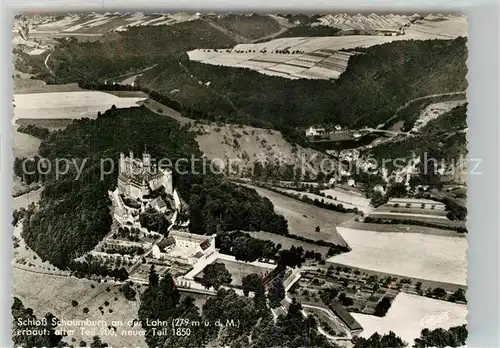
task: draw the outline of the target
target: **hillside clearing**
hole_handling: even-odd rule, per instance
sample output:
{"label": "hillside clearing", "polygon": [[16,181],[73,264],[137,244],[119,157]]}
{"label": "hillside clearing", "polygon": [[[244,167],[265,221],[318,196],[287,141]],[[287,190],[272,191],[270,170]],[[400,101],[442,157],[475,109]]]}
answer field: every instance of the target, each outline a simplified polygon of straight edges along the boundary
{"label": "hillside clearing", "polygon": [[[75,338],[76,342],[85,341],[89,344],[95,334],[83,334],[80,328],[84,327],[88,330],[95,328],[102,341],[116,347],[134,346],[139,347],[146,346],[143,336],[137,336],[144,330],[139,326],[132,327],[127,323],[137,317],[137,310],[136,303],[127,300],[120,294],[118,285],[99,283],[89,280],[38,274],[14,268],[13,272],[14,288],[14,295],[20,298],[27,308],[32,308],[36,316],[40,318],[49,312],[56,316],[60,320],[100,320],[106,323],[102,326],[62,325],[58,329],[75,330],[74,334],[66,336],[65,341],[70,342],[71,338]],[[106,335],[101,331],[112,325],[112,321],[123,321],[123,326],[117,326],[116,336]],[[136,334],[122,335],[121,330],[129,330]],[[79,304],[75,307],[70,304],[74,299]],[[84,307],[89,309],[87,315],[83,311]],[[103,313],[98,309],[102,306]],[[107,300],[108,306],[104,305]]]}
{"label": "hillside clearing", "polygon": [[[256,190],[261,196],[266,197],[273,203],[276,213],[283,215],[287,220],[290,233],[296,235],[315,240],[322,240],[340,245],[346,246],[348,242],[337,232],[337,227],[345,221],[351,218],[354,214],[341,213],[320,208],[310,205],[263,188],[250,186]],[[315,231],[316,226],[320,226],[320,232]]]}
{"label": "hillside clearing", "polygon": [[12,125],[12,148],[14,157],[22,157],[31,158],[38,154],[38,149],[41,143],[41,140],[31,135],[23,133],[18,131],[19,125]]}

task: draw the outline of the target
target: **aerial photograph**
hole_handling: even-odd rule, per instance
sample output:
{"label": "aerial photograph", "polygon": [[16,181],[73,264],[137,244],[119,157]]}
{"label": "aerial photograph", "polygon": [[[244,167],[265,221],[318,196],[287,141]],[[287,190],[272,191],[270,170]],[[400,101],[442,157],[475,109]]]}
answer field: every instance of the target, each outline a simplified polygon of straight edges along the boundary
{"label": "aerial photograph", "polygon": [[12,201],[12,339],[14,347],[169,348],[427,348],[465,347],[467,336],[467,159],[467,18],[464,14],[445,12],[357,12],[306,13],[140,12],[27,12],[15,15],[12,31]]}

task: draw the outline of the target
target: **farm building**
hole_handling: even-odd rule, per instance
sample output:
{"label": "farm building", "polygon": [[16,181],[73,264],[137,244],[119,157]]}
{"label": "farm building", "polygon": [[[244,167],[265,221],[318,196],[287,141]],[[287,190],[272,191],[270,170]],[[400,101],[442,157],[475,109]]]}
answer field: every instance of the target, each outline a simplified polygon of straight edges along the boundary
{"label": "farm building", "polygon": [[339,318],[342,320],[342,321],[347,327],[351,332],[351,334],[359,334],[363,329],[362,327],[350,313],[339,303],[334,301],[333,303],[329,305],[330,310]]}
{"label": "farm building", "polygon": [[153,257],[159,259],[169,259],[179,261],[193,265],[203,256],[208,256],[215,251],[215,245],[214,236],[209,236],[199,235],[173,230],[169,233],[169,237],[165,239],[165,245],[160,245],[163,241],[153,247]]}

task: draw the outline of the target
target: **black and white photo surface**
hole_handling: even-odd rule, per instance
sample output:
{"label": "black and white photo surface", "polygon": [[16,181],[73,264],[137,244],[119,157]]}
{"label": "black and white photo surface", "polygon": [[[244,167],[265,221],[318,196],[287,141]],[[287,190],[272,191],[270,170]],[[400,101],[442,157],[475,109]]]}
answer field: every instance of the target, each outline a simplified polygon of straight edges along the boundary
{"label": "black and white photo surface", "polygon": [[13,88],[13,207],[12,216],[13,272],[12,339],[15,347],[96,347],[131,348],[232,347],[387,348],[464,347],[467,336],[467,174],[473,162],[467,160],[467,17],[458,13],[358,13],[354,11],[321,13],[102,12],[25,13],[15,16],[12,30]]}

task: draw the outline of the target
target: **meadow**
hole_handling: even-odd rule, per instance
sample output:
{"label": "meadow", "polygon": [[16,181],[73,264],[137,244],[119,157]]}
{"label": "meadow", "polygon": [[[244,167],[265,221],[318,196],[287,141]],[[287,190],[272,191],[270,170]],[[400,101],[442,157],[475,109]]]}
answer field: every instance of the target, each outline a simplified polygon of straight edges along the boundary
{"label": "meadow", "polygon": [[335,256],[327,260],[335,263],[402,276],[425,279],[462,285],[466,285],[467,263],[467,242],[465,238],[416,233],[385,233],[344,228],[338,228],[341,235],[353,250],[349,252]]}
{"label": "meadow", "polygon": [[118,108],[124,108],[136,105],[140,101],[145,98],[120,98],[114,95],[107,93],[95,91],[83,91],[81,92],[61,92],[39,93],[15,94],[14,99],[15,106],[14,119],[32,118],[51,119],[74,119],[86,117],[92,118],[96,118],[99,111],[104,112],[114,105]]}
{"label": "meadow", "polygon": [[[274,205],[275,212],[284,216],[288,222],[289,231],[292,234],[315,240],[322,240],[336,244],[345,246],[346,242],[342,236],[337,232],[337,226],[350,219],[354,214],[341,213],[316,207],[313,205],[307,204],[292,198],[287,197],[266,189],[252,186],[258,194],[269,199]],[[316,232],[316,226],[320,226],[320,232]]]}
{"label": "meadow", "polygon": [[[35,273],[19,269],[13,268],[14,295],[21,299],[26,307],[33,309],[35,315],[40,318],[49,312],[56,316],[59,320],[100,320],[105,321],[107,325],[99,326],[71,325],[60,325],[58,329],[74,330],[74,333],[65,338],[66,342],[78,345],[81,341],[85,341],[89,346],[94,335],[100,336],[102,341],[114,347],[146,347],[144,336],[139,336],[143,331],[141,327],[137,325],[132,328],[128,322],[137,317],[137,304],[126,299],[119,291],[119,285],[100,283],[89,280]],[[107,328],[112,325],[112,321],[123,322],[123,326],[115,324],[117,328],[116,334],[106,334]],[[96,329],[94,334],[82,332],[82,328],[87,330]],[[132,334],[122,334],[122,330],[130,330]],[[72,305],[73,300],[77,301],[77,306]]]}

